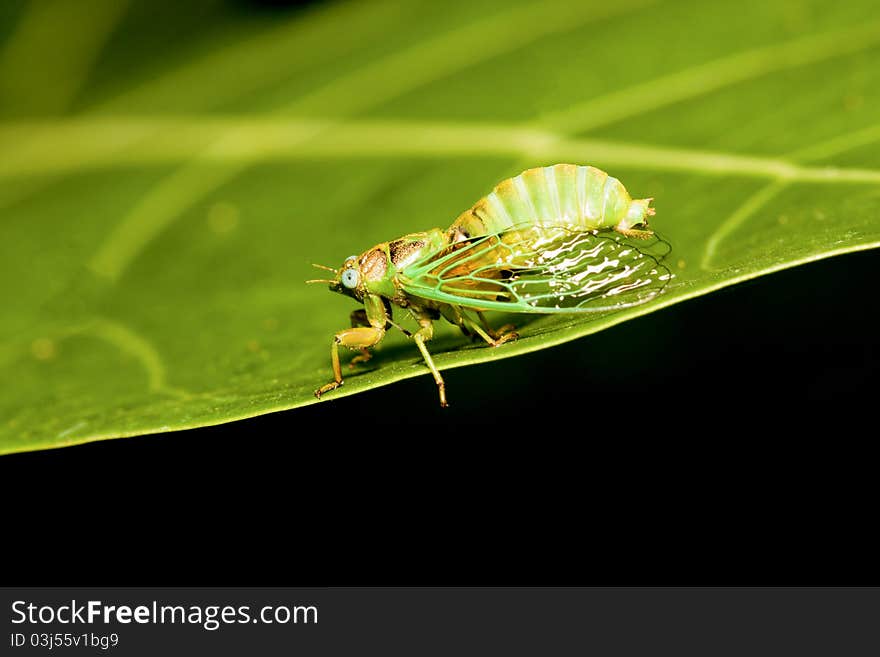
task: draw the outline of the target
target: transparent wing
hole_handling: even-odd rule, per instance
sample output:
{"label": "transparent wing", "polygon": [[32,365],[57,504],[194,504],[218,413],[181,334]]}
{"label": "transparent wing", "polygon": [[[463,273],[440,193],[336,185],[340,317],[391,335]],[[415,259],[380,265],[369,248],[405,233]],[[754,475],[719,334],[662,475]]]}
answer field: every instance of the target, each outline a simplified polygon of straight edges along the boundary
{"label": "transparent wing", "polygon": [[656,237],[646,241],[627,238],[609,231],[580,231],[564,227],[525,226],[460,242],[414,263],[398,275],[404,291],[411,295],[471,308],[526,313],[572,313],[608,311],[643,304],[659,295],[673,276],[661,262],[670,251],[669,243]]}

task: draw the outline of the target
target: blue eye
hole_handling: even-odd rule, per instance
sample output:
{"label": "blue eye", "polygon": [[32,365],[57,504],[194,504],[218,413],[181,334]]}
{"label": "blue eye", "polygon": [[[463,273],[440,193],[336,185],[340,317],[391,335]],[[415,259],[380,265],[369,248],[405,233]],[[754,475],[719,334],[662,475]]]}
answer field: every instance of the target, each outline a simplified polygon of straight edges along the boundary
{"label": "blue eye", "polygon": [[359,278],[358,271],[354,269],[346,269],[343,273],[341,279],[344,286],[350,289],[356,288],[358,284]]}

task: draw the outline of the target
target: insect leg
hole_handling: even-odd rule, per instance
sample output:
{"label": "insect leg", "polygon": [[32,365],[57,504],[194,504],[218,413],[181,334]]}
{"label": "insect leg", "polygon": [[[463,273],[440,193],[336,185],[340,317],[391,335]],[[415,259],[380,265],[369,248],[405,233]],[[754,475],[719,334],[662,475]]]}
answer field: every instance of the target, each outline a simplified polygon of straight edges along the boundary
{"label": "insect leg", "polygon": [[[359,309],[351,312],[350,319],[352,328],[363,327],[367,327],[371,326],[365,309]],[[373,356],[367,348],[361,348],[361,353],[350,360],[349,367],[353,371],[357,363],[368,362]]]}
{"label": "insect leg", "polygon": [[358,309],[350,312],[350,320],[352,328],[370,326],[369,320],[366,313],[366,309]]}
{"label": "insect leg", "polygon": [[[478,313],[486,329],[485,330],[472,320],[468,318],[465,318],[472,330],[485,340],[489,344],[495,348],[507,342],[517,339],[519,335],[513,331],[505,330],[513,327],[507,326],[503,327],[496,333],[490,329],[482,313]],[[495,333],[496,337],[492,337],[491,333]]]}
{"label": "insect leg", "polygon": [[654,235],[654,232],[650,230],[628,229],[616,228],[615,226],[614,230],[619,233],[627,237],[639,239],[648,239]]}
{"label": "insect leg", "polygon": [[340,387],[343,383],[338,351],[340,345],[353,349],[360,349],[363,356],[366,349],[379,343],[384,336],[388,321],[387,310],[382,297],[377,295],[367,294],[363,300],[365,306],[363,313],[355,311],[350,317],[353,324],[360,324],[363,320],[368,326],[357,326],[337,332],[331,346],[331,360],[335,380],[314,391],[318,399],[322,394]]}
{"label": "insect leg", "polygon": [[445,391],[445,383],[442,377],[424,343],[433,337],[433,325],[431,320],[426,318],[417,318],[421,328],[412,336],[421,352],[423,357],[437,384],[439,393],[441,407],[448,407]]}
{"label": "insect leg", "polygon": [[491,328],[483,312],[477,311],[477,315],[484,329],[490,336],[496,340],[503,339],[503,341],[509,341],[519,337],[518,333],[514,332],[515,326],[512,324],[505,324],[495,331]]}
{"label": "insect leg", "polygon": [[323,394],[342,386],[343,382],[338,351],[340,345],[354,349],[364,349],[373,346],[382,340],[385,332],[384,328],[372,326],[368,327],[355,327],[338,332],[334,337],[331,347],[331,360],[335,380],[315,390],[314,394],[318,399]]}
{"label": "insect leg", "polygon": [[446,305],[441,309],[441,313],[445,319],[459,328],[465,336],[470,337],[473,335],[465,324],[463,314],[458,306],[450,305]]}

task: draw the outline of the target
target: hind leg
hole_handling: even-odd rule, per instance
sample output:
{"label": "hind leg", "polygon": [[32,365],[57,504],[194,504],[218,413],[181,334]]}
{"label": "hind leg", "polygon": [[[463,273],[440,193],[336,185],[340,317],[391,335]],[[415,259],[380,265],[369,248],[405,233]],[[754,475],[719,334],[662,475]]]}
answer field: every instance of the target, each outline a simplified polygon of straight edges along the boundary
{"label": "hind leg", "polygon": [[492,346],[497,346],[506,342],[514,340],[518,338],[519,334],[515,332],[515,326],[512,324],[506,324],[495,330],[491,328],[483,312],[477,312],[477,315],[485,331],[494,341],[499,343]]}
{"label": "hind leg", "polygon": [[474,337],[471,331],[465,323],[465,318],[460,308],[456,306],[449,305],[442,308],[441,313],[445,319],[459,328],[466,337]]}
{"label": "hind leg", "polygon": [[496,331],[491,328],[481,312],[477,312],[483,327],[468,318],[464,318],[465,321],[474,332],[485,340],[489,344],[495,348],[509,341],[516,340],[519,336],[516,332],[512,331],[513,325],[507,325]]}

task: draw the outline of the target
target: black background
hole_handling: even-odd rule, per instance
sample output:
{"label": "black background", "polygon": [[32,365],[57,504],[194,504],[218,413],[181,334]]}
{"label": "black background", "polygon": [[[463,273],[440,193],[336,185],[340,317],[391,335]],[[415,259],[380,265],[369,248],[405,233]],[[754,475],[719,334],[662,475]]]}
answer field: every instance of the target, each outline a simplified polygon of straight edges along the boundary
{"label": "black background", "polygon": [[364,584],[878,584],[872,528],[876,523],[877,328],[874,284],[878,255],[869,251],[810,264],[668,308],[563,346],[499,362],[447,371],[451,408],[440,410],[433,381],[428,375],[355,396],[221,426],[0,457],[6,547],[15,554],[14,567],[3,573],[8,584],[293,585]]}

